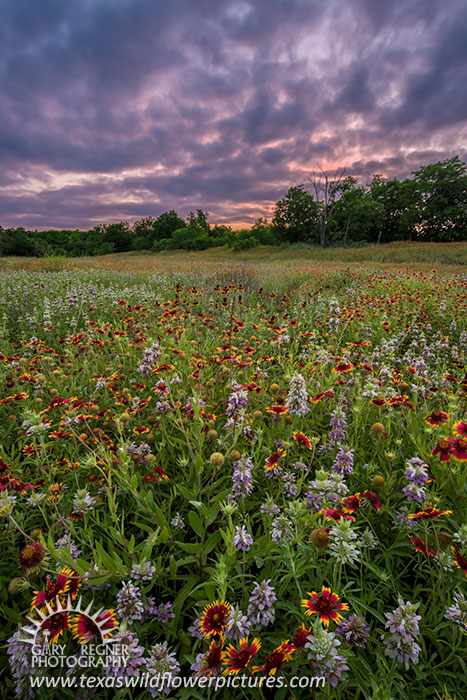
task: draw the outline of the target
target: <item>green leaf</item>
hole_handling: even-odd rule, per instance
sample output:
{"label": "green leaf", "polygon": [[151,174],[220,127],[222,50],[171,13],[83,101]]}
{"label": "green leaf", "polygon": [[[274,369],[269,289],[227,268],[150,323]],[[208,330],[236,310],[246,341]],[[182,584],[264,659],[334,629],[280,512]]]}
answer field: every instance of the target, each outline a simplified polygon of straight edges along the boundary
{"label": "green leaf", "polygon": [[153,548],[157,541],[158,537],[160,533],[160,528],[158,528],[144,541],[142,548],[142,559],[150,560]]}
{"label": "green leaf", "polygon": [[176,542],[176,543],[180,548],[181,550],[191,554],[196,554],[202,551],[203,547],[202,543],[192,543]]}
{"label": "green leaf", "polygon": [[190,511],[188,515],[188,519],[192,528],[201,539],[203,539],[205,534],[205,529],[202,522],[200,516],[194,511]]}

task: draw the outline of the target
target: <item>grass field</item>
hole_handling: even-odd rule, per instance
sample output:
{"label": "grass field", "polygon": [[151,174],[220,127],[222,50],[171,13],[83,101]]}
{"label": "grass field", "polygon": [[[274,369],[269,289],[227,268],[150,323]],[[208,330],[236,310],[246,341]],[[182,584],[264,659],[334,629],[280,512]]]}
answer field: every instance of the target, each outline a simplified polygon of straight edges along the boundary
{"label": "grass field", "polygon": [[275,268],[284,262],[292,273],[312,272],[319,263],[325,263],[327,269],[340,269],[343,263],[348,263],[352,266],[361,264],[370,269],[375,269],[381,265],[406,269],[423,270],[432,268],[440,265],[449,267],[449,272],[463,272],[467,263],[467,243],[419,243],[402,242],[354,248],[325,248],[302,246],[279,247],[275,246],[260,246],[246,251],[236,252],[226,248],[214,248],[199,252],[177,251],[166,251],[156,254],[148,252],[140,253],[135,252],[94,257],[72,258],[57,257],[41,258],[0,258],[0,269],[9,270],[15,269],[44,270],[75,269],[104,269],[129,272],[141,272],[162,271],[173,272],[189,270],[201,264],[204,269],[214,270],[219,265],[246,265],[262,269],[271,266]]}
{"label": "grass field", "polygon": [[[112,699],[180,698],[283,700],[313,698],[371,700],[461,700],[465,697],[467,613],[467,308],[466,245],[446,246],[377,246],[378,260],[364,261],[370,249],[338,250],[258,249],[235,255],[223,249],[199,253],[127,254],[75,259],[4,259],[0,261],[0,644],[6,653],[0,665],[0,698],[53,698]],[[34,664],[27,636],[34,638],[43,660],[61,651],[61,658],[83,658],[91,645],[106,641],[115,662],[68,672],[75,685],[64,686],[65,667]],[[324,687],[291,690],[289,681],[320,677]],[[154,688],[124,685],[167,673],[171,676]],[[94,694],[86,695],[86,677],[93,673],[103,682]],[[54,688],[30,688],[30,681],[63,683]],[[245,691],[231,684],[235,677],[251,684]],[[183,688],[182,679],[194,680],[196,687]]]}

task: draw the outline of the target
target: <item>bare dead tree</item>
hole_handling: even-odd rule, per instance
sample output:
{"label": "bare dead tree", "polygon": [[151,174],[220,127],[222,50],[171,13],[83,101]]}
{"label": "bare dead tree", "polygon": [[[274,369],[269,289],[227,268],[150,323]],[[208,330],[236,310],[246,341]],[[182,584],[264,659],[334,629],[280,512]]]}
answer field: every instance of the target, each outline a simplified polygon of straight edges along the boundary
{"label": "bare dead tree", "polygon": [[345,176],[346,166],[336,173],[332,179],[322,168],[318,163],[318,171],[313,172],[308,178],[313,188],[318,207],[319,236],[320,244],[323,248],[326,242],[328,222],[332,215],[340,185]]}

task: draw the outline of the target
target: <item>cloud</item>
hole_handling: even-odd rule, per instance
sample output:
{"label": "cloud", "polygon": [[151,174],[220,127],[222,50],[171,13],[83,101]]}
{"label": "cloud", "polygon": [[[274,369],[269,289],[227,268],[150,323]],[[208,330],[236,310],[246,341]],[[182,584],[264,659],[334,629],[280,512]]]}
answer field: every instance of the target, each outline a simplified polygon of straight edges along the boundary
{"label": "cloud", "polygon": [[463,85],[467,64],[467,7],[464,0],[394,0],[390,4],[364,0],[319,2],[315,0],[171,0],[84,0],[76,4],[57,0],[4,0],[0,30],[0,158],[3,166],[0,178],[0,221],[2,225],[89,227],[100,221],[131,220],[173,208],[183,215],[199,206],[211,212],[213,222],[251,223],[257,215],[267,215],[289,185],[306,181],[307,173],[319,163],[330,170],[344,165],[365,183],[375,171],[402,178],[423,164],[455,155],[466,156],[467,98]]}

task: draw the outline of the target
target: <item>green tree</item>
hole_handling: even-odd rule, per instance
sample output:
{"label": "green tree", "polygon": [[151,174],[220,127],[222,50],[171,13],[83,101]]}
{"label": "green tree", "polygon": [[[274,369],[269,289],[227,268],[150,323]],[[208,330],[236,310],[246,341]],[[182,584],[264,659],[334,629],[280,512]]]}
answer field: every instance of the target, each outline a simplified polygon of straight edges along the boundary
{"label": "green tree", "polygon": [[318,212],[317,205],[312,196],[309,192],[305,190],[304,185],[299,185],[290,187],[284,197],[276,203],[274,215],[272,221],[273,230],[279,241],[290,242],[290,243],[302,241],[315,241],[317,236]]}
{"label": "green tree", "polygon": [[452,241],[467,240],[467,165],[456,156],[449,159],[425,166],[414,172],[414,182],[419,214],[417,225],[417,234],[425,240]]}
{"label": "green tree", "polygon": [[[170,210],[161,214],[158,218],[152,220],[151,231],[149,234],[149,239],[153,242],[170,237],[175,230],[185,227],[185,223],[183,219],[180,218],[174,210]],[[148,221],[148,217],[147,219],[144,221]]]}
{"label": "green tree", "polygon": [[128,222],[123,222],[112,223],[103,227],[101,237],[100,254],[105,254],[101,251],[110,252],[124,252],[132,249],[132,234]]}
{"label": "green tree", "polygon": [[329,222],[329,229],[333,238],[337,238],[345,245],[353,241],[369,241],[377,219],[377,210],[379,206],[371,197],[363,186],[358,186],[356,179],[349,176],[342,181],[338,189],[332,217]]}
{"label": "green tree", "polygon": [[28,232],[22,227],[5,229],[1,228],[0,233],[0,254],[6,256],[34,256],[36,253],[35,246],[28,236]]}
{"label": "green tree", "polygon": [[413,180],[408,179],[401,181],[394,179],[387,180],[380,175],[374,175],[369,191],[372,201],[378,204],[375,236],[378,242],[387,242],[397,240],[411,240],[415,232],[415,227],[417,219],[417,204]]}
{"label": "green tree", "polygon": [[188,221],[187,225],[189,229],[201,231],[208,233],[210,232],[210,227],[207,221],[207,217],[209,216],[209,213],[201,209],[197,209],[196,215],[191,211],[188,216]]}

